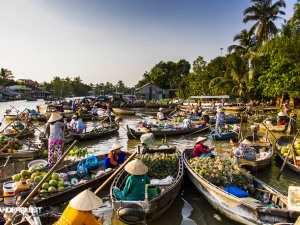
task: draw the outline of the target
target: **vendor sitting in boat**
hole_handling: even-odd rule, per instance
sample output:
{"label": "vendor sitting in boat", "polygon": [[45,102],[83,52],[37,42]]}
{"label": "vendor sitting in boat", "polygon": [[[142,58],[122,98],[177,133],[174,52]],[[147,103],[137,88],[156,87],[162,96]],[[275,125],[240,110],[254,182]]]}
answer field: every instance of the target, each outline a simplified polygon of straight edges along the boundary
{"label": "vendor sitting in boat", "polygon": [[208,113],[205,111],[202,113],[201,120],[204,124],[209,123],[210,118],[209,117]]}
{"label": "vendor sitting in boat", "polygon": [[285,125],[287,121],[287,117],[285,113],[282,111],[278,113],[277,120],[277,125]]}
{"label": "vendor sitting in boat", "polygon": [[164,114],[163,113],[163,108],[161,107],[160,106],[159,111],[157,114],[157,118],[160,120],[164,120],[165,118]]}
{"label": "vendor sitting in boat", "polygon": [[202,115],[201,108],[199,109],[197,108],[193,110],[193,116],[197,117],[201,117]]}
{"label": "vendor sitting in boat", "polygon": [[132,153],[124,151],[121,151],[122,146],[116,143],[114,143],[107,158],[105,160],[105,169],[112,168],[114,168],[120,164],[123,164],[126,156],[130,156]]}
{"label": "vendor sitting in boat", "polygon": [[77,117],[77,115],[73,115],[68,127],[69,129],[74,130],[75,130],[75,126]]}
{"label": "vendor sitting in boat", "polygon": [[78,115],[75,125],[76,132],[79,133],[83,133],[83,131],[86,132],[86,126],[83,122],[82,118]]}
{"label": "vendor sitting in boat", "polygon": [[211,151],[214,149],[210,149],[208,146],[204,145],[204,142],[208,139],[205,137],[201,137],[200,135],[196,141],[193,152],[193,156],[196,157],[203,157],[203,158],[211,156]]}
{"label": "vendor sitting in boat", "polygon": [[238,159],[240,158],[245,159],[251,161],[255,161],[256,159],[255,153],[255,149],[254,148],[247,145],[243,143],[238,142],[238,139],[235,137],[234,137],[230,139],[230,142],[233,148],[232,149],[230,153],[227,154],[231,157],[233,156],[237,158]]}
{"label": "vendor sitting in boat", "polygon": [[124,169],[131,175],[127,178],[125,186],[123,190],[124,191],[122,191],[118,189],[114,189],[113,193],[118,200],[140,201],[144,201],[145,199],[145,186],[146,184],[150,184],[150,180],[146,174],[148,170],[147,166],[137,159],[135,159],[127,164]]}
{"label": "vendor sitting in boat", "polygon": [[94,105],[91,111],[92,115],[97,116],[98,116],[98,110],[96,106]]}
{"label": "vendor sitting in boat", "polygon": [[68,206],[67,206],[59,220],[55,223],[52,225],[79,224],[100,225],[104,224],[103,223],[103,218],[101,217],[97,220],[94,215],[93,216],[92,210],[98,209],[102,204],[102,200],[89,190],[85,190],[76,196],[70,201]]}

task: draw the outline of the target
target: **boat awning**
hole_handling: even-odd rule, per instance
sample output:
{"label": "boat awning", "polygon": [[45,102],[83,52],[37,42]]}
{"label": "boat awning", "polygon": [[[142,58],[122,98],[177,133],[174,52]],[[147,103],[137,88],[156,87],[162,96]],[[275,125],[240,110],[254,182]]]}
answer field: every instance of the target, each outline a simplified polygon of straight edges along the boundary
{"label": "boat awning", "polygon": [[230,98],[230,96],[228,95],[220,95],[218,96],[191,96],[191,98],[200,99],[217,98],[215,99],[224,98]]}

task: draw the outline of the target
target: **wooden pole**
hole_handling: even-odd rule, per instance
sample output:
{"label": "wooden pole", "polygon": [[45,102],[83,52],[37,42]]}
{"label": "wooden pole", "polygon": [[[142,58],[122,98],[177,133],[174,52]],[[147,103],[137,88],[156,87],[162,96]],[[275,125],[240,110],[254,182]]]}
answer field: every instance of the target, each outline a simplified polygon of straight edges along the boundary
{"label": "wooden pole", "polygon": [[243,114],[241,114],[240,128],[238,136],[238,139],[239,141],[242,135],[242,124],[243,118]]}
{"label": "wooden pole", "polygon": [[[56,168],[63,160],[69,152],[77,142],[77,140],[75,140],[69,148],[55,164],[50,170],[43,178],[33,190],[27,197],[20,205],[19,207],[21,208],[25,206],[28,201],[35,195],[38,190],[43,184],[46,180],[52,173]],[[19,212],[17,210],[8,220],[5,224],[5,225],[9,225],[12,224],[12,223]]]}
{"label": "wooden pole", "polygon": [[128,162],[130,162],[130,161],[138,152],[138,150],[132,154],[117,170],[101,185],[94,193],[95,194],[99,193],[106,185],[107,184],[123,169]]}
{"label": "wooden pole", "polygon": [[294,143],[296,140],[299,134],[300,130],[299,128],[298,131],[295,137],[294,138],[294,139],[291,146],[285,159],[280,171],[279,172],[278,177],[277,175],[277,180],[279,180],[281,173],[282,173],[286,163],[288,159],[288,157],[292,149],[293,149]]}
{"label": "wooden pole", "polygon": [[22,113],[26,110],[28,109],[26,107],[26,109],[22,111],[18,116],[17,114],[17,117],[6,126],[0,133],[4,133],[2,132],[9,126],[18,118],[19,118]]}
{"label": "wooden pole", "polygon": [[264,125],[266,129],[270,132],[276,141],[277,141],[277,138],[275,136],[268,128],[264,123],[260,123]]}

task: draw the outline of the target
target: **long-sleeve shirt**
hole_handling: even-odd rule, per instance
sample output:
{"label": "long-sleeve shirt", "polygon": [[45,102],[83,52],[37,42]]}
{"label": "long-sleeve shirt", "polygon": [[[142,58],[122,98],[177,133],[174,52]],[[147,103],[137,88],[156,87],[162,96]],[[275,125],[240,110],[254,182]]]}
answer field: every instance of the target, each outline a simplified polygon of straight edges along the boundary
{"label": "long-sleeve shirt", "polygon": [[193,156],[195,157],[199,157],[203,154],[207,154],[211,152],[209,149],[208,151],[209,147],[207,146],[199,143],[197,144],[196,145],[193,152]]}
{"label": "long-sleeve shirt", "polygon": [[93,211],[80,211],[73,208],[69,205],[68,205],[66,209],[64,211],[62,215],[59,220],[52,225],[70,225],[68,224],[75,225],[101,225],[104,223],[97,221],[92,212]]}
{"label": "long-sleeve shirt", "polygon": [[122,193],[126,200],[130,200],[135,201],[141,200],[141,201],[145,200],[145,186],[146,184],[150,184],[150,180],[146,174],[142,175],[131,175],[127,178],[125,186],[122,192]]}
{"label": "long-sleeve shirt", "polygon": [[[110,163],[114,165],[115,166],[117,166],[118,163],[114,160],[118,159],[119,155],[120,154],[116,153],[110,152],[108,156],[109,160],[110,158]],[[125,156],[129,156],[128,157],[132,155],[132,153],[125,151],[121,151],[125,153]]]}
{"label": "long-sleeve shirt", "polygon": [[66,126],[67,126],[67,122],[63,123],[59,121],[57,121],[53,124],[50,124],[50,130],[49,141],[48,139],[49,143],[50,143],[54,141],[63,141],[65,140],[63,132],[63,127]]}
{"label": "long-sleeve shirt", "polygon": [[161,111],[157,113],[157,117],[159,120],[163,120],[164,118],[164,116],[163,111],[162,113]]}
{"label": "long-sleeve shirt", "polygon": [[70,127],[73,128],[75,127],[76,121],[75,119],[72,119],[69,124]]}

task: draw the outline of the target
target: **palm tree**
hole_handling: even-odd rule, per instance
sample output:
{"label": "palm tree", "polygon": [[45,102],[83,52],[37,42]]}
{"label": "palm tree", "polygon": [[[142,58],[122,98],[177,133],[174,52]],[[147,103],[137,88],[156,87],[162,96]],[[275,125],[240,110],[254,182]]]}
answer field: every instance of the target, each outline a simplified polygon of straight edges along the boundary
{"label": "palm tree", "polygon": [[254,31],[252,28],[248,33],[247,29],[243,29],[239,34],[235,35],[233,40],[239,42],[239,45],[232,45],[228,47],[228,53],[235,52],[240,52],[242,56],[244,56],[248,55],[253,47],[255,47],[257,41],[255,40]]}
{"label": "palm tree", "polygon": [[238,52],[235,52],[227,56],[226,66],[227,68],[224,76],[220,76],[215,78],[211,80],[209,85],[211,88],[215,88],[216,92],[222,94],[237,94],[241,97],[245,97],[248,91],[247,82],[248,84],[249,78],[249,69],[247,60],[241,56]]}
{"label": "palm tree", "polygon": [[255,21],[255,23],[251,29],[256,30],[256,38],[259,42],[261,44],[266,41],[271,37],[276,35],[278,32],[278,30],[274,22],[275,21],[279,19],[284,19],[278,15],[285,15],[285,12],[281,11],[280,9],[281,7],[285,8],[286,4],[284,0],[279,0],[272,4],[272,0],[251,0],[254,4],[244,10],[244,14],[245,18],[243,20],[244,24],[250,21]]}

